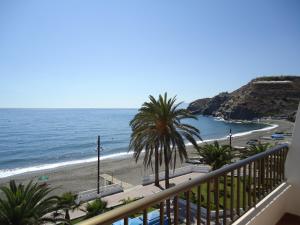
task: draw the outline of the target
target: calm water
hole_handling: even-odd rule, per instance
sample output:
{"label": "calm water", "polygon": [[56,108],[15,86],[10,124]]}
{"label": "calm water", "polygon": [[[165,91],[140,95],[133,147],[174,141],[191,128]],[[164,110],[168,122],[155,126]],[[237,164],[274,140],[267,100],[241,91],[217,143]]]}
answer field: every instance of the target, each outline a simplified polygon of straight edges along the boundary
{"label": "calm water", "polygon": [[[101,142],[104,149],[103,156],[127,152],[130,134],[129,122],[138,111],[135,109],[0,109],[0,177],[12,170],[29,168],[36,167],[41,165],[50,164],[54,167],[60,164],[77,160],[82,160],[96,157],[96,136],[101,134]],[[233,133],[237,133],[244,132],[265,127],[265,125],[252,123],[245,124],[237,123],[229,123],[222,121],[217,121],[211,117],[205,117],[199,116],[199,120],[190,122],[201,130],[201,135],[203,139],[209,139],[220,138],[228,135],[229,129],[232,128]]]}

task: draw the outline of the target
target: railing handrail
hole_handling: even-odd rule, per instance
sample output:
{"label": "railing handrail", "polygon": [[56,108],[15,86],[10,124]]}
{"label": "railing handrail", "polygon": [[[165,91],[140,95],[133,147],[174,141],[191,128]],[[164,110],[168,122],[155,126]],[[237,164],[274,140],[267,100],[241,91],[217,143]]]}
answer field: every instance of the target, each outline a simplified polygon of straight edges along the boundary
{"label": "railing handrail", "polygon": [[196,186],[200,184],[211,180],[217,177],[225,174],[242,167],[250,163],[266,157],[267,156],[277,152],[284,148],[288,148],[290,146],[287,144],[280,144],[266,151],[247,158],[234,163],[228,165],[221,168],[208,173],[204,175],[187,181],[170,188],[146,197],[136,201],[124,206],[117,208],[105,213],[86,220],[77,225],[99,225],[111,224],[117,220],[126,217],[131,214],[135,213],[137,210],[141,211],[147,208],[172,197],[180,193],[185,192]]}

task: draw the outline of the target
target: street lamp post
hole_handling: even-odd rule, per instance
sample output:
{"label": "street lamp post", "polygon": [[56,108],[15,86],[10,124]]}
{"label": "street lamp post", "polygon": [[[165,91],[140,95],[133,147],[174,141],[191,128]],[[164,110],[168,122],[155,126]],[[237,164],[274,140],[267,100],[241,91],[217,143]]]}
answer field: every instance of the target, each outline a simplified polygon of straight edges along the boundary
{"label": "street lamp post", "polygon": [[97,194],[101,193],[100,192],[100,152],[102,149],[100,145],[100,136],[98,136],[97,141],[97,151],[98,157],[97,172]]}
{"label": "street lamp post", "polygon": [[229,135],[229,139],[230,151],[232,148],[232,131],[230,127]]}

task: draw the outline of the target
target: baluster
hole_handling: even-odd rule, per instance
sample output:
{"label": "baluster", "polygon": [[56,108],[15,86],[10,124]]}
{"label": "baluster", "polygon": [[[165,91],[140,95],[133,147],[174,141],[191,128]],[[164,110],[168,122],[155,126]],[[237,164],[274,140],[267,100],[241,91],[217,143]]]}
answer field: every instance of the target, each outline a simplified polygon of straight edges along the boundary
{"label": "baluster", "polygon": [[276,185],[276,177],[275,179],[276,171],[276,153],[275,153],[273,154],[272,155],[272,183],[273,187],[272,190],[275,189]]}
{"label": "baluster", "polygon": [[231,183],[230,188],[230,217],[232,222],[234,219],[234,171],[235,170],[231,171],[230,182]]}
{"label": "baluster", "polygon": [[280,155],[280,175],[281,183],[284,179],[284,174],[283,176],[284,166],[284,162],[283,164],[284,160],[284,153],[282,149],[281,148]]}
{"label": "baluster", "polygon": [[227,212],[226,214],[227,208],[227,173],[225,173],[223,177],[224,180],[223,185],[224,185],[223,188],[224,186],[223,191],[224,191],[223,196],[223,225],[226,225],[227,221]]}
{"label": "baluster", "polygon": [[174,225],[178,225],[178,214],[179,216],[178,211],[178,198],[177,194],[174,198],[173,204],[174,212]]}
{"label": "baluster", "polygon": [[216,213],[215,217],[216,221],[216,225],[219,225],[219,177],[216,177],[215,180],[215,188],[214,192],[215,198],[215,204],[214,202],[216,209]]}
{"label": "baluster", "polygon": [[280,171],[279,173],[280,169],[280,152],[277,152],[276,155],[276,184],[279,185],[280,183],[280,175],[279,177]]}
{"label": "baluster", "polygon": [[250,186],[252,186],[251,182],[252,176],[251,178],[252,174],[252,162],[250,162],[248,166],[248,209],[252,207],[252,191],[251,193],[252,187]]}
{"label": "baluster", "polygon": [[210,225],[211,216],[210,215],[210,194],[211,196],[210,189],[210,180],[208,180],[207,183],[207,215],[206,217],[207,223],[205,224]]}
{"label": "baluster", "polygon": [[197,204],[198,202],[197,207],[197,225],[200,225],[201,223],[201,206],[202,202],[201,195],[201,184],[200,184],[197,189]]}
{"label": "baluster", "polygon": [[270,176],[270,187],[269,194],[273,189],[273,164],[272,166],[273,162],[273,157],[272,156],[274,155],[269,155],[269,164],[270,170],[269,168]]}
{"label": "baluster", "polygon": [[259,160],[258,161],[258,193],[257,191],[258,195],[258,200],[261,200],[261,193],[262,177],[262,165],[263,161],[261,159]]}
{"label": "baluster", "polygon": [[283,174],[283,180],[285,180],[286,179],[285,174],[285,168],[286,154],[286,148],[284,148],[283,153],[284,151],[283,158],[283,170],[282,168]]}
{"label": "baluster", "polygon": [[266,193],[265,193],[266,195],[269,191],[269,158],[267,155],[266,160],[266,176],[265,185],[266,183],[265,189]]}
{"label": "baluster", "polygon": [[147,208],[143,210],[143,225],[147,225],[148,223],[147,212]]}
{"label": "baluster", "polygon": [[254,184],[253,183],[254,188],[253,193],[253,203],[255,207],[256,205],[256,199],[257,183],[257,161],[255,161],[254,164],[253,180]]}
{"label": "baluster", "polygon": [[164,223],[164,202],[161,202],[160,205],[160,225],[163,225]]}
{"label": "baluster", "polygon": [[246,166],[247,165],[243,166],[243,191],[242,189],[243,193],[243,209],[245,213],[246,210],[246,173],[247,175],[246,170]]}
{"label": "baluster", "polygon": [[186,225],[190,225],[190,191],[186,191],[188,192],[185,192],[186,198]]}
{"label": "baluster", "polygon": [[240,188],[240,168],[238,168],[237,171],[237,215],[240,216],[240,193],[241,195]]}

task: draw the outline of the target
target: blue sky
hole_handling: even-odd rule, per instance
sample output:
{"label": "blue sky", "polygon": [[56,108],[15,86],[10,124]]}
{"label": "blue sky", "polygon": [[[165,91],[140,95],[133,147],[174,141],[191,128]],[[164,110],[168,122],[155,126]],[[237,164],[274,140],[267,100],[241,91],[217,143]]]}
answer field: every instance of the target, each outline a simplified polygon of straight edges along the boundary
{"label": "blue sky", "polygon": [[57,0],[16,1],[2,0],[0,4],[0,107],[61,107],[128,108],[140,106],[147,98],[149,94],[157,95],[166,91],[171,95],[177,95],[179,100],[189,102],[198,98],[212,96],[222,91],[232,91],[257,76],[279,74],[300,74],[300,2],[296,0],[268,1],[199,1],[178,1],[174,0],[166,1],[129,1],[99,0],[95,1]]}

